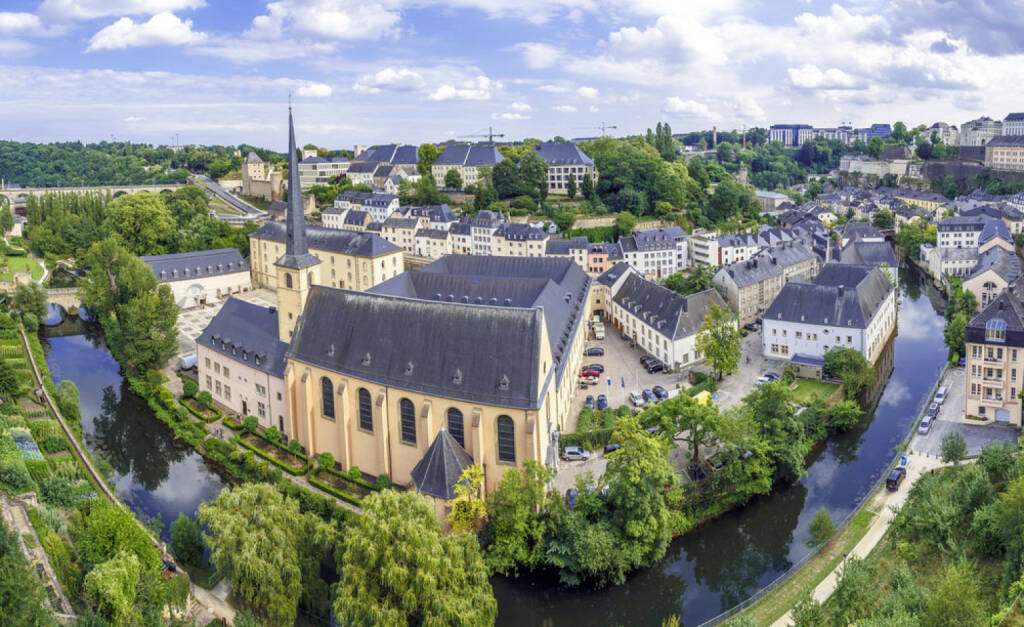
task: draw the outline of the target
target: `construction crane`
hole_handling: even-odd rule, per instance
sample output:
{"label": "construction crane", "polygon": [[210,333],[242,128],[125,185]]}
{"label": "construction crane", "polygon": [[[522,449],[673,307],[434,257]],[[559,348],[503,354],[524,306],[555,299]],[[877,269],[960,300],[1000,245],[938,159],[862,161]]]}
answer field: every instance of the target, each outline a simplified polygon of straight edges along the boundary
{"label": "construction crane", "polygon": [[574,127],[574,129],[597,129],[601,130],[601,135],[603,138],[606,134],[606,130],[613,129],[617,129],[617,125],[608,125],[603,121],[600,126],[592,126],[578,127]]}
{"label": "construction crane", "polygon": [[492,127],[489,126],[487,134],[472,134],[459,136],[459,138],[482,138],[486,137],[489,143],[493,143],[495,137],[503,138],[506,135],[499,133],[495,133]]}

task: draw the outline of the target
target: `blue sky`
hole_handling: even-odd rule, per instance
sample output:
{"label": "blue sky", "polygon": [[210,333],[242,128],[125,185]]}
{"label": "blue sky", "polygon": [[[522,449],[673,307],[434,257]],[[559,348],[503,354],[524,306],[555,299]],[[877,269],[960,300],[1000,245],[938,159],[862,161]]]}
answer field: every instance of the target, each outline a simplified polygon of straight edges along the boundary
{"label": "blue sky", "polygon": [[282,150],[285,142],[285,105],[292,92],[300,141],[341,149],[364,143],[436,141],[483,132],[490,124],[509,138],[596,135],[601,122],[618,125],[617,134],[641,132],[661,119],[678,131],[798,122],[827,126],[895,121],[959,124],[984,114],[997,118],[1024,109],[1024,14],[1014,0],[847,0],[842,2],[743,0],[275,0],[0,0],[0,69],[7,80],[0,96],[0,138],[37,141],[123,139],[168,144],[177,133],[183,143],[252,143]]}

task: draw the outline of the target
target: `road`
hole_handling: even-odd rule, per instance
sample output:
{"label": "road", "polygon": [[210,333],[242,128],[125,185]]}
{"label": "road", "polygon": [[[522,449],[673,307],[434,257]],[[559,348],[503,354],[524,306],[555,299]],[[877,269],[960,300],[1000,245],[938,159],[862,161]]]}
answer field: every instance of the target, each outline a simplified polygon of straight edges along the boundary
{"label": "road", "polygon": [[194,179],[219,199],[234,208],[240,211],[245,216],[251,219],[261,219],[266,217],[265,213],[252,205],[243,201],[227,191],[210,178],[203,175],[195,175]]}

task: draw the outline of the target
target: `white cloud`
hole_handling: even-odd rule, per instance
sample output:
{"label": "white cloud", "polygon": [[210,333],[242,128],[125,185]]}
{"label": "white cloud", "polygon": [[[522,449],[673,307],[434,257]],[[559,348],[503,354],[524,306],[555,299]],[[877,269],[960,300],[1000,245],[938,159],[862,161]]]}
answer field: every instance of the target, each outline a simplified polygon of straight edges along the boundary
{"label": "white cloud", "polygon": [[570,105],[556,105],[552,107],[553,111],[568,113],[572,113],[577,111],[577,107]]}
{"label": "white cloud", "polygon": [[5,34],[24,34],[42,29],[42,21],[35,14],[23,12],[0,12],[0,33]]}
{"label": "white cloud", "polygon": [[551,93],[567,93],[571,90],[568,86],[551,84],[546,84],[538,87],[536,90]]}
{"label": "white cloud", "polygon": [[456,84],[443,84],[438,87],[429,95],[428,99],[437,101],[458,100],[489,100],[492,96],[492,89],[500,89],[501,85],[485,76],[481,75],[473,79]]}
{"label": "white cloud", "polygon": [[[278,39],[287,30],[325,40],[374,40],[399,34],[397,26],[401,16],[397,9],[388,7],[382,2],[350,0],[281,0],[267,4],[267,14],[255,17],[252,22],[252,26],[245,34],[250,37],[262,39]],[[388,5],[396,4],[389,1]]]}
{"label": "white cloud", "polygon": [[144,121],[145,119],[144,117],[134,116],[130,116],[123,118],[124,123],[125,122],[135,122]]}
{"label": "white cloud", "polygon": [[416,91],[423,88],[425,84],[423,77],[419,72],[403,67],[389,67],[372,74],[367,74],[360,76],[352,88],[358,92],[375,94],[384,91],[390,91],[403,92]]}
{"label": "white cloud", "polygon": [[597,106],[591,105],[587,108],[590,113],[598,113],[600,110]]}
{"label": "white cloud", "polygon": [[31,43],[16,39],[0,39],[0,55],[7,57],[11,57],[27,55],[37,49]]}
{"label": "white cloud", "polygon": [[505,112],[503,113],[495,113],[491,115],[492,119],[499,120],[527,120],[531,117],[520,113],[510,112]]}
{"label": "white cloud", "polygon": [[791,83],[797,87],[807,89],[850,89],[859,86],[854,78],[845,72],[837,68],[830,68],[824,71],[813,64],[806,64],[797,68],[788,68],[787,73]]}
{"label": "white cloud", "polygon": [[522,102],[516,101],[507,106],[508,108],[514,111],[527,112],[533,108],[529,104]]}
{"label": "white cloud", "polygon": [[192,30],[192,20],[183,21],[169,12],[163,12],[155,15],[146,22],[135,23],[131,18],[124,17],[97,32],[90,40],[86,52],[101,50],[115,50],[142,46],[198,44],[206,40],[207,35]]}
{"label": "white cloud", "polygon": [[326,98],[332,96],[332,89],[329,84],[321,83],[308,83],[298,88],[296,95],[300,97],[313,98]]}
{"label": "white cloud", "polygon": [[709,108],[706,104],[692,100],[685,100],[678,97],[675,96],[667,98],[661,110],[666,113],[677,114],[703,116],[707,116],[711,113]]}
{"label": "white cloud", "polygon": [[577,88],[577,93],[580,97],[588,99],[594,99],[598,97],[599,93],[597,89],[589,86],[581,86]]}
{"label": "white cloud", "polygon": [[525,42],[512,47],[521,53],[525,65],[531,69],[545,69],[553,66],[559,61],[562,56],[561,50],[549,44]]}
{"label": "white cloud", "polygon": [[206,6],[205,0],[44,0],[37,10],[39,14],[51,21],[84,20],[117,15],[154,15],[159,13],[200,8]]}

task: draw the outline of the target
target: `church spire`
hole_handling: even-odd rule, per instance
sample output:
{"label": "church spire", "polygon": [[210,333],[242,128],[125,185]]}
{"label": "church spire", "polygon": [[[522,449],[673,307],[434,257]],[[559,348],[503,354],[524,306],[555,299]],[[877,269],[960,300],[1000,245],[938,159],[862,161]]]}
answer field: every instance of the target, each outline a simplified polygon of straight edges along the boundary
{"label": "church spire", "polygon": [[289,165],[288,184],[288,194],[289,198],[286,216],[286,247],[285,254],[277,260],[276,265],[299,269],[319,263],[319,259],[309,253],[307,244],[304,211],[301,192],[294,128],[291,106],[289,106],[289,124],[288,161]]}

